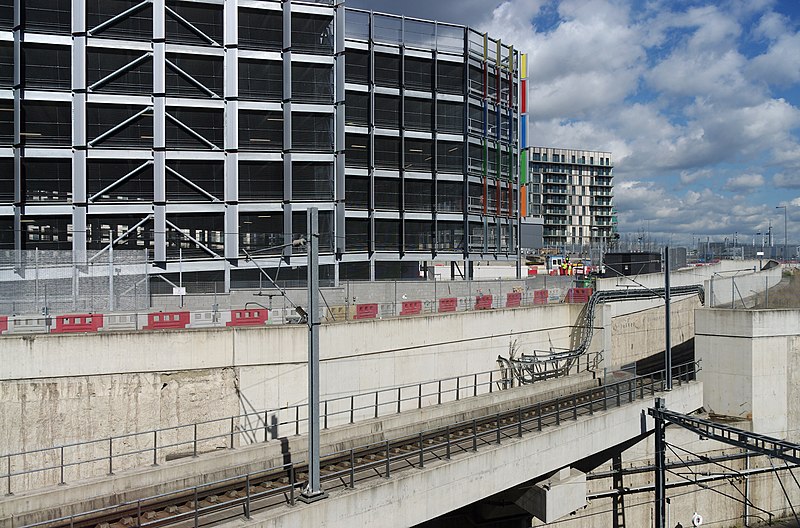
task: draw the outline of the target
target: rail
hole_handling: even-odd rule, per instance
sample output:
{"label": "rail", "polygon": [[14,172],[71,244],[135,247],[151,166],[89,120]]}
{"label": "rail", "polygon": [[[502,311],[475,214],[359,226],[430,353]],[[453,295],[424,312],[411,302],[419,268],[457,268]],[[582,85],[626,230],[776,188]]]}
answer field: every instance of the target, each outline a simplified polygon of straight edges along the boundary
{"label": "rail", "polygon": [[[28,490],[54,483],[62,484],[85,477],[67,479],[67,470],[80,475],[80,466],[87,466],[93,477],[101,471],[111,475],[117,470],[151,465],[156,466],[168,458],[197,457],[205,451],[216,451],[220,448],[233,449],[238,446],[278,439],[281,429],[298,436],[307,422],[307,404],[299,404],[214,419],[44,448],[1,455],[0,459],[4,462],[0,481],[5,481],[6,495],[12,495],[15,490],[12,480],[28,475],[48,472],[58,478],[57,482],[49,481]],[[321,402],[321,426],[326,430],[330,426],[346,424],[454,401],[467,397],[490,393],[515,386],[514,380],[504,378],[502,369],[492,370],[327,399]],[[41,461],[44,465],[14,470],[14,466],[20,464],[34,464]],[[87,452],[91,457],[82,458]]]}
{"label": "rail", "polygon": [[[541,432],[545,427],[558,426],[564,421],[572,420],[654,396],[665,389],[665,369],[649,375],[634,377],[611,384],[485,416],[434,429],[426,429],[413,436],[371,443],[345,450],[324,454],[321,463],[324,470],[320,481],[331,484],[328,489],[339,486],[354,488],[357,479],[389,478],[396,471],[412,467],[423,468],[427,460],[450,460],[454,453],[478,451],[479,446],[502,444],[504,439],[521,438],[528,432]],[[98,522],[110,522],[114,519],[127,518],[126,525],[139,528],[165,526],[180,523],[198,528],[201,516],[240,507],[245,518],[250,519],[253,510],[281,504],[294,505],[300,489],[305,485],[302,471],[307,468],[304,463],[293,462],[279,466],[162,494],[120,503],[116,505],[26,525],[24,528],[67,526],[88,526]],[[694,380],[699,367],[694,361],[673,367],[671,375],[678,385]],[[155,512],[156,509],[167,512],[167,516]]]}

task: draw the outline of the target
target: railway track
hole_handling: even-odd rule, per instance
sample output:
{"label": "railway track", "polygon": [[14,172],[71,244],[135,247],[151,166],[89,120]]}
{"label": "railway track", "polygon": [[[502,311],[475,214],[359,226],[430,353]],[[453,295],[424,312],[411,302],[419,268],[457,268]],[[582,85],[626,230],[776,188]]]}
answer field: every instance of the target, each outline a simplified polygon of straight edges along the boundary
{"label": "railway track", "polygon": [[[427,464],[478,450],[482,447],[496,444],[588,415],[653,395],[664,387],[662,378],[656,375],[652,377],[638,377],[591,389],[436,429],[425,430],[416,435],[366,445],[342,452],[324,454],[321,458],[321,480],[326,491],[348,488],[379,478],[389,478],[397,472],[423,467]],[[168,526],[198,527],[242,517],[249,518],[253,513],[286,504],[294,506],[307,482],[307,464],[287,461],[285,465],[177,491],[26,526],[41,528],[152,528]],[[678,366],[677,382],[694,380],[695,364]]]}

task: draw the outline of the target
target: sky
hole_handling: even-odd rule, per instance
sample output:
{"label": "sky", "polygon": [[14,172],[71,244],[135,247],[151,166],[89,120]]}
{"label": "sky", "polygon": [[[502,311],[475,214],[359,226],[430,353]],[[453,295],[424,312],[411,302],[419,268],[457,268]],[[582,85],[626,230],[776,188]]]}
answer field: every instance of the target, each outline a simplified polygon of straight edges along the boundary
{"label": "sky", "polygon": [[611,151],[614,164],[614,198],[621,233],[646,234],[665,243],[689,243],[700,238],[720,241],[737,233],[740,243],[748,243],[772,222],[775,245],[784,243],[784,210],[775,207],[787,206],[789,242],[800,244],[800,0],[404,0],[346,0],[346,6],[464,24],[503,40],[528,53],[529,144],[539,146]]}

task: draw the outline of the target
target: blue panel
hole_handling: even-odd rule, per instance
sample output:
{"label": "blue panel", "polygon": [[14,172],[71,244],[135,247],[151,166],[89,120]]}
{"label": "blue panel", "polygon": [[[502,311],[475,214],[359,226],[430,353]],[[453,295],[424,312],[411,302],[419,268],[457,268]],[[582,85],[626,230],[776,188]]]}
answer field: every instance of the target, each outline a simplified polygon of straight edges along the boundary
{"label": "blue panel", "polygon": [[521,148],[528,148],[527,135],[527,114],[521,114],[521,140],[520,144]]}

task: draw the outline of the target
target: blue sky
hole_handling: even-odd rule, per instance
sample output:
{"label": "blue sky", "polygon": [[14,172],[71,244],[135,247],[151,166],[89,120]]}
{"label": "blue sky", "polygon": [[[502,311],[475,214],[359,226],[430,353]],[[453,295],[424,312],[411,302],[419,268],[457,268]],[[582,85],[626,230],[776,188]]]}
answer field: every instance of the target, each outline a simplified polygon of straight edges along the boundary
{"label": "blue sky", "polygon": [[667,0],[449,0],[405,0],[347,0],[345,5],[465,24],[511,42],[529,54],[529,142],[533,145],[613,151],[615,166],[615,199],[622,233],[646,230],[652,237],[671,243],[691,242],[693,236],[722,239],[736,232],[746,241],[772,223],[776,241],[783,242],[783,211],[775,206],[787,205],[790,241],[800,242],[800,0],[749,0],[711,1]]}

